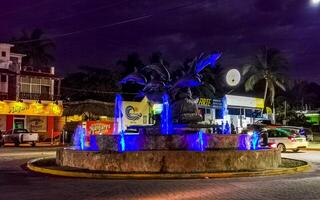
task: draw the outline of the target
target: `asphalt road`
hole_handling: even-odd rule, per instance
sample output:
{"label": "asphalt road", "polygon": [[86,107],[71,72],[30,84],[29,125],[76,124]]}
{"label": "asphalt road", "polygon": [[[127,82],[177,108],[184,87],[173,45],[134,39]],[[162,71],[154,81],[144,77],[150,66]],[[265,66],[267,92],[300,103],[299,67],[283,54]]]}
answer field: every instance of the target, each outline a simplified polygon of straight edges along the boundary
{"label": "asphalt road", "polygon": [[23,166],[28,160],[33,158],[54,155],[54,148],[36,147],[37,148],[25,147],[16,148],[14,147],[0,148],[0,200],[21,200],[25,199],[36,200],[72,200],[113,199],[111,200],[124,199],[139,199],[143,200],[152,199],[172,199],[176,200],[207,199],[231,200],[248,199],[252,200],[257,199],[278,200],[276,199],[303,200],[320,200],[320,175],[319,171],[320,163],[320,152],[312,151],[297,153],[289,153],[283,154],[283,156],[312,162],[314,168],[309,172],[301,173],[293,175],[288,175],[263,177],[216,179],[180,180],[100,180],[56,177],[33,173],[23,169]]}

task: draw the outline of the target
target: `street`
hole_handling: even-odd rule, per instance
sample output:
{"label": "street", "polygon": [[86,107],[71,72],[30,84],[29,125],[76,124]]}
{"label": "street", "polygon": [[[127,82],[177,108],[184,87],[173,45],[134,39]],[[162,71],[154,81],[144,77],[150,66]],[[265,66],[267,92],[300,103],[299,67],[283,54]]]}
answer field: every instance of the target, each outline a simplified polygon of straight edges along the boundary
{"label": "street", "polygon": [[320,160],[320,151],[304,151],[297,153],[284,153],[283,157],[298,159],[309,161],[313,164],[313,169],[309,172],[288,175],[265,177],[214,179],[182,180],[104,180],[86,179],[57,177],[33,173],[24,169],[24,164],[30,159],[39,157],[52,156],[55,154],[55,148],[51,147],[33,147],[10,147],[0,148],[0,200],[17,200],[25,199],[36,200],[40,199],[77,200],[110,199],[114,200],[119,199],[182,199],[186,200],[190,199],[224,199],[228,200],[245,199],[266,199],[270,200],[283,199],[302,199],[313,200],[320,199],[320,178],[319,174]]}

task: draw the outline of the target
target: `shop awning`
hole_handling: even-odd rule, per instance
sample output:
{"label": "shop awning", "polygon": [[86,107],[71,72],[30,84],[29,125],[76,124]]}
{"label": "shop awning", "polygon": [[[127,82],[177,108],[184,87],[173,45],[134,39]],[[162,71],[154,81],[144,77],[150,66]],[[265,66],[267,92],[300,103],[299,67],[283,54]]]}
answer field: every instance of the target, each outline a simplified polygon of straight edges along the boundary
{"label": "shop awning", "polygon": [[94,100],[88,99],[90,100],[80,101],[68,102],[64,103],[64,107],[63,116],[81,115],[85,113],[89,113],[91,115],[102,116],[106,116],[113,117],[114,115],[114,103],[105,102],[101,101]]}

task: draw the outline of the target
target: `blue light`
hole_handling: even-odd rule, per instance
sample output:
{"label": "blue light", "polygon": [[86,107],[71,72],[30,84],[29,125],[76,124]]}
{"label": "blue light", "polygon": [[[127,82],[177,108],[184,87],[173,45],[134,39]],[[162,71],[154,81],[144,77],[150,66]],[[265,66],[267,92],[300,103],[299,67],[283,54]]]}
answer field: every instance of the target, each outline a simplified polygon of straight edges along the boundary
{"label": "blue light", "polygon": [[84,150],[85,148],[85,132],[84,128],[81,127],[81,125],[78,125],[75,131],[73,138],[73,146],[80,149],[80,150]]}
{"label": "blue light", "polygon": [[239,138],[238,143],[238,149],[241,150],[249,150],[250,148],[250,143],[248,141],[248,135],[244,134],[240,134],[242,135],[239,135],[238,140]]}
{"label": "blue light", "polygon": [[204,151],[204,143],[203,136],[203,132],[201,129],[198,133],[198,135],[199,147],[200,151]]}
{"label": "blue light", "polygon": [[123,131],[120,136],[120,147],[121,147],[120,151],[123,152],[126,150],[125,137]]}
{"label": "blue light", "polygon": [[196,68],[195,73],[198,73],[202,71],[206,66],[211,65],[211,67],[212,69],[215,65],[217,60],[220,58],[221,54],[219,53],[215,54],[210,55],[203,59],[199,62],[196,64]]}
{"label": "blue light", "polygon": [[119,94],[116,95],[115,103],[115,107],[114,124],[114,130],[113,134],[120,134],[120,139],[119,144],[120,142],[120,147],[119,151],[125,152],[125,140],[124,136],[125,134],[125,130],[123,122],[122,104],[122,96]]}
{"label": "blue light", "polygon": [[119,134],[124,133],[123,115],[122,112],[122,97],[119,93],[118,95],[117,93],[115,101],[115,105],[114,124],[114,130],[113,134]]}
{"label": "blue light", "polygon": [[227,120],[226,123],[224,127],[224,134],[231,134],[230,126]]}
{"label": "blue light", "polygon": [[222,129],[222,133],[224,134],[228,134],[232,132],[230,132],[230,128],[229,126],[229,130],[225,130],[226,128],[227,123],[226,122],[226,118],[228,114],[227,99],[225,95],[222,99],[222,106],[221,113],[223,118]]}
{"label": "blue light", "polygon": [[100,150],[99,149],[98,145],[97,144],[96,135],[90,135],[90,145],[89,150],[96,151]]}
{"label": "blue light", "polygon": [[163,102],[163,109],[161,113],[161,133],[164,134],[169,135],[167,134],[172,134],[172,116],[171,107],[169,102],[169,98],[168,94],[164,94],[162,98]]}
{"label": "blue light", "polygon": [[254,131],[251,137],[251,149],[256,150],[258,147],[259,137],[260,139],[258,132],[256,131]]}

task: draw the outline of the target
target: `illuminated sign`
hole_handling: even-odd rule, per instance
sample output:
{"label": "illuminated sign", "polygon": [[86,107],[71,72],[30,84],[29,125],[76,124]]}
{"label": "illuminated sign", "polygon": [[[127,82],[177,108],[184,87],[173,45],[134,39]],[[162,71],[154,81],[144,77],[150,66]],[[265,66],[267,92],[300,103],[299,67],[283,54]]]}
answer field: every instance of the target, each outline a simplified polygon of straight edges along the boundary
{"label": "illuminated sign", "polygon": [[147,98],[145,97],[141,102],[125,101],[123,101],[123,105],[122,110],[124,114],[123,120],[125,128],[126,127],[133,125],[143,125],[148,123],[149,111],[151,111],[151,107],[149,103]]}
{"label": "illuminated sign", "polygon": [[126,107],[125,110],[126,117],[130,120],[131,120],[135,121],[140,119],[142,117],[142,113],[140,113],[137,107],[134,107],[130,105]]}
{"label": "illuminated sign", "polygon": [[230,95],[226,95],[227,105],[230,106],[248,107],[253,108],[259,108],[263,109],[264,107],[264,100],[261,98],[248,97],[240,96]]}
{"label": "illuminated sign", "polygon": [[211,106],[211,99],[200,98],[198,102],[198,105],[209,106]]}
{"label": "illuminated sign", "polygon": [[152,108],[153,114],[160,114],[162,112],[163,108],[163,104],[154,104]]}
{"label": "illuminated sign", "polygon": [[9,114],[20,115],[24,115],[45,116],[61,116],[62,114],[63,109],[62,105],[58,105],[54,103],[44,104],[39,103],[37,102],[29,103],[17,101],[0,101],[0,114],[3,115]]}
{"label": "illuminated sign", "polygon": [[87,134],[92,135],[109,135],[113,134],[114,121],[88,121],[86,122]]}
{"label": "illuminated sign", "polygon": [[214,108],[221,108],[222,106],[222,100],[220,99],[213,99],[203,98],[199,98],[198,102],[196,103],[200,106],[202,106]]}

